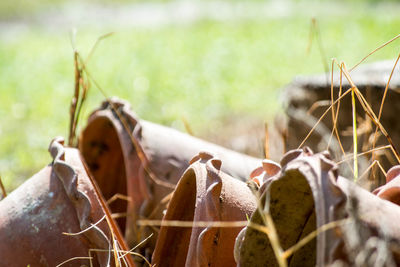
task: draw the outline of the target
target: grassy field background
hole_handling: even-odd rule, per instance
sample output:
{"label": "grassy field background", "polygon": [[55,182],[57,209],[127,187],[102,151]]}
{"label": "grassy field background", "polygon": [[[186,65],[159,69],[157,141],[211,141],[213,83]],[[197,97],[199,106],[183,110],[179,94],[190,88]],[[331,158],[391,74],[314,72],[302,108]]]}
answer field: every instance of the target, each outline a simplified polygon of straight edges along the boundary
{"label": "grassy field background", "polygon": [[[163,25],[148,27],[124,27],[112,25],[103,26],[89,25],[78,27],[76,42],[78,50],[84,57],[100,35],[112,31],[116,33],[99,44],[88,65],[91,74],[108,94],[129,100],[140,117],[184,130],[182,118],[186,119],[197,136],[205,137],[215,129],[219,132],[226,123],[233,121],[240,122],[241,118],[251,117],[261,122],[271,120],[280,109],[278,97],[281,88],[292,80],[295,75],[317,73],[324,70],[317,46],[314,41],[311,51],[307,53],[312,15],[302,12],[288,16],[243,18],[225,20],[203,19],[188,23]],[[8,28],[6,23],[22,21],[27,17],[36,17],[45,7],[39,6],[31,10],[13,5],[11,1],[1,3],[0,61],[0,173],[7,189],[11,190],[51,161],[47,150],[50,140],[57,135],[67,136],[70,99],[73,93],[73,53],[68,30],[54,30],[35,23],[22,27]],[[397,3],[377,3],[355,1],[351,4],[338,3],[334,6],[340,11],[330,13],[331,5],[318,2],[319,11],[315,14],[326,55],[325,62],[335,57],[351,66],[376,47],[400,33],[400,17],[396,16],[400,8]],[[96,88],[92,86],[81,121],[83,127],[88,115],[104,98]],[[399,52],[399,43],[394,43],[372,56],[368,61],[395,58]],[[314,9],[312,2],[304,8]],[[234,137],[232,132],[222,133]]]}

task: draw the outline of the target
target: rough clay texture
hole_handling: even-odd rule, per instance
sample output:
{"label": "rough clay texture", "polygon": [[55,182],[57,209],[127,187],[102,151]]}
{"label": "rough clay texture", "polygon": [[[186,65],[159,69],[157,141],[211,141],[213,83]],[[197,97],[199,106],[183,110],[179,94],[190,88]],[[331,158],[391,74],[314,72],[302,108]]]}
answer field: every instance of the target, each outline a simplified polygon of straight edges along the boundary
{"label": "rough clay texture", "polygon": [[[244,221],[256,208],[256,200],[247,184],[233,178],[222,171],[223,162],[208,153],[202,152],[191,160],[191,164],[180,180],[169,204],[164,220],[193,221],[194,226],[198,222]],[[153,258],[152,264],[159,266],[235,266],[233,251],[236,236],[242,227],[197,227],[189,228],[161,226],[160,232]]]}
{"label": "rough clay texture", "polygon": [[[136,227],[136,220],[140,218],[161,220],[166,206],[165,197],[169,195],[184,172],[188,168],[190,159],[200,151],[205,150],[215,153],[224,163],[222,170],[239,179],[245,181],[253,169],[260,164],[261,160],[242,154],[233,151],[182,133],[173,129],[139,119],[132,111],[129,103],[116,99],[111,99],[104,102],[100,108],[93,112],[89,119],[88,124],[80,136],[79,148],[93,175],[107,199],[117,193],[129,196],[130,202],[119,200],[111,205],[112,212],[128,212],[126,220],[122,219],[118,221],[120,228],[125,230],[125,237],[128,243],[132,247],[152,233],[153,237],[140,248],[140,253],[149,257],[154,249],[157,233],[153,228],[148,227],[140,228]],[[152,172],[153,176],[149,174],[148,169]]]}
{"label": "rough clay texture", "polygon": [[[286,150],[297,148],[330,104],[317,107],[310,113],[310,109],[317,101],[331,100],[331,90],[330,73],[320,75],[310,76],[302,76],[295,78],[293,82],[285,88],[282,98],[286,114],[286,119],[280,118],[277,124],[281,132],[286,131],[287,135],[286,142]],[[395,61],[383,61],[360,66],[353,70],[350,74],[355,84],[373,109],[374,113],[378,116],[385,87]],[[381,122],[393,140],[394,144],[399,151],[400,148],[400,124],[397,116],[400,112],[400,79],[398,73],[400,69],[398,65],[389,86],[383,110]],[[349,94],[341,100],[338,121],[338,129],[345,151],[352,151],[353,142],[352,137],[352,116],[351,95]],[[321,151],[326,150],[333,124],[331,111],[329,112],[322,121],[304,145],[308,146],[315,151]],[[363,145],[370,146],[369,136],[374,133],[375,127],[366,114],[357,100],[356,108],[359,119],[358,126],[362,126],[362,122],[368,122],[363,125],[363,130],[359,130],[358,144],[360,150]],[[334,158],[339,158],[342,153],[334,135],[330,150]],[[339,72],[335,72],[333,81],[334,89],[334,99],[338,98],[340,85]],[[392,156],[388,159],[383,156],[379,159],[386,169],[396,164]],[[360,157],[360,174],[368,167],[367,157]],[[388,141],[382,134],[378,139],[377,145],[387,145]],[[342,175],[350,177],[350,172],[345,163],[341,170]],[[378,183],[370,185],[370,189],[384,184],[384,178],[381,174]],[[348,81],[343,76],[343,92],[350,88]],[[368,128],[369,124],[373,127]]]}
{"label": "rough clay texture", "polygon": [[[266,207],[268,207],[278,233],[280,244],[284,250],[288,249],[312,231],[329,223],[342,220],[339,224],[322,233],[287,259],[289,266],[325,266],[333,264],[341,264],[338,266],[375,266],[379,257],[383,257],[385,266],[393,266],[399,263],[399,253],[394,248],[400,244],[400,232],[398,228],[398,219],[400,215],[400,207],[377,197],[348,180],[338,175],[337,166],[330,158],[328,152],[313,155],[309,149],[289,151],[281,161],[282,170],[274,176],[265,181],[266,187],[261,186],[262,204],[252,216],[250,222],[265,225],[262,215]],[[248,226],[238,238],[236,242],[238,266],[278,266],[268,236]],[[386,249],[377,249],[378,245]]]}
{"label": "rough clay texture", "polygon": [[[0,203],[0,248],[1,266],[55,266],[66,260],[76,257],[88,257],[90,249],[103,249],[108,250],[112,245],[110,228],[104,218],[107,212],[100,203],[100,198],[90,180],[79,155],[79,151],[71,148],[64,148],[62,139],[58,138],[51,142],[49,150],[53,158],[53,162],[27,181],[3,200]],[[90,253],[94,257],[92,263],[96,266],[113,266],[112,253],[94,252]],[[88,259],[70,261],[65,266],[90,265]],[[80,234],[70,236],[62,233],[77,233],[83,230],[87,230]],[[125,241],[117,240],[117,247]],[[121,235],[115,232],[116,237]],[[126,260],[131,263],[130,259]]]}

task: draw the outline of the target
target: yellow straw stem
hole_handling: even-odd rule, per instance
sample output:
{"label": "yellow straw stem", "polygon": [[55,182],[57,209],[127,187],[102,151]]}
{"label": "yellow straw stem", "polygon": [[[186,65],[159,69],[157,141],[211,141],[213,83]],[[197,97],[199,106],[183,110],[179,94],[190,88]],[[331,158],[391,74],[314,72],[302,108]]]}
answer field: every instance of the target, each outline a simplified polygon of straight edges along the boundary
{"label": "yellow straw stem", "polygon": [[354,168],[353,166],[354,172],[354,182],[356,182],[358,178],[358,171],[357,144],[357,131],[356,112],[356,105],[355,100],[354,89],[353,87],[351,92],[352,100],[352,107],[353,133],[353,158]]}

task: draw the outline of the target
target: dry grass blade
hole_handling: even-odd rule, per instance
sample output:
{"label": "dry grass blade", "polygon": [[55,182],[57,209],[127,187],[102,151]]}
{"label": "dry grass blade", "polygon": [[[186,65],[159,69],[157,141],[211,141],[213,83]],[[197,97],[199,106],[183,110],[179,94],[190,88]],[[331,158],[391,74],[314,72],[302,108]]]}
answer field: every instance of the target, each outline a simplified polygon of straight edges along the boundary
{"label": "dry grass blade", "polygon": [[383,126],[364,97],[357,87],[355,85],[350,76],[348,71],[347,70],[345,65],[344,64],[339,67],[342,69],[345,76],[352,88],[350,89],[353,90],[359,101],[359,102],[366,113],[370,118],[372,121],[379,129],[388,141],[391,146],[391,148],[398,162],[400,163],[400,156],[394,145],[392,140]]}
{"label": "dry grass blade", "polygon": [[61,263],[56,266],[57,267],[59,267],[69,262],[76,260],[86,259],[91,260],[93,259],[93,257],[87,256],[86,257],[84,256],[82,257],[74,257],[64,261],[64,262]]}
{"label": "dry grass blade", "polygon": [[257,210],[261,217],[263,225],[254,224],[250,222],[249,226],[261,232],[265,233],[268,237],[276,259],[280,267],[287,267],[287,263],[286,258],[283,257],[283,251],[275,225],[271,215],[269,211],[270,199],[269,191],[266,193],[265,200],[265,205],[262,205],[261,201],[261,197],[258,191],[252,188],[253,193],[256,197],[257,206]]}
{"label": "dry grass blade", "polygon": [[94,53],[99,43],[103,40],[109,37],[114,34],[114,32],[111,32],[107,33],[98,37],[95,43],[91,49],[85,61],[85,64],[86,66],[91,57]]}
{"label": "dry grass blade", "polygon": [[76,123],[75,125],[76,117],[76,113],[78,101],[79,100],[80,90],[81,76],[82,72],[79,66],[78,59],[79,55],[77,51],[75,49],[74,54],[74,70],[75,76],[74,91],[74,95],[71,101],[70,110],[70,122],[69,131],[68,144],[69,146],[73,146],[73,141],[75,137]]}
{"label": "dry grass blade", "polygon": [[124,257],[135,250],[136,249],[145,243],[149,239],[155,234],[151,233],[149,236],[140,242],[135,246],[127,252],[126,251],[123,255],[122,253],[122,257]]}
{"label": "dry grass blade", "polygon": [[391,43],[399,38],[400,38],[400,34],[396,36],[383,44],[377,48],[375,49],[362,59],[350,69],[350,72],[358,66],[370,56],[387,45]]}
{"label": "dry grass blade", "polygon": [[6,197],[7,196],[7,192],[6,191],[3,183],[2,180],[1,175],[0,177],[0,188],[2,192],[2,198],[0,200]]}
{"label": "dry grass blade", "polygon": [[[357,131],[356,110],[356,104],[354,95],[355,91],[357,88],[355,85],[346,69],[345,63],[341,63],[343,64],[340,64],[341,73],[343,72],[345,76],[349,83],[350,83],[351,87],[349,90],[351,90],[351,94],[352,112],[353,133],[353,156],[354,154],[353,161],[353,171],[354,181],[356,181],[358,177],[358,168],[357,149],[358,144],[357,135]],[[345,72],[342,71],[345,70]]]}
{"label": "dry grass blade", "polygon": [[400,156],[396,148],[395,147],[393,142],[391,138],[388,134],[387,132],[376,116],[372,109],[361,93],[358,89],[359,88],[355,88],[355,93],[360,103],[367,114],[370,117],[372,121],[379,129],[388,141],[391,146],[391,148],[398,162],[400,163]]}
{"label": "dry grass blade", "polygon": [[[390,149],[392,147],[389,145],[385,145],[387,146],[383,146],[376,148],[371,149],[367,151],[365,151],[356,155],[357,157],[378,151],[386,149]],[[337,164],[341,164],[349,160],[354,158],[354,154],[349,154],[351,155],[348,155],[343,159],[340,161],[336,162]]]}
{"label": "dry grass blade", "polygon": [[334,105],[337,103],[345,96],[350,92],[351,92],[351,89],[349,89],[344,93],[335,101],[331,104],[321,116],[318,120],[316,124],[314,126],[309,132],[298,147],[299,148],[301,148],[307,140],[311,135],[315,129],[321,121],[326,115],[332,107]]}
{"label": "dry grass blade", "polygon": [[71,101],[70,110],[70,121],[68,143],[69,146],[74,146],[76,142],[75,139],[77,126],[79,121],[80,115],[82,108],[87,96],[90,85],[89,81],[85,79],[82,71],[84,63],[83,62],[87,63],[94,52],[99,42],[114,33],[108,33],[99,37],[94,45],[90,51],[88,56],[84,62],[81,58],[79,54],[75,47],[75,32],[71,39],[72,46],[74,51],[74,72],[75,76],[74,89],[74,95]]}
{"label": "dry grass blade", "polygon": [[358,178],[358,157],[357,159],[358,149],[357,131],[356,112],[356,104],[355,100],[354,91],[352,87],[351,97],[352,101],[352,112],[353,132],[353,159],[354,181],[356,182]]}
{"label": "dry grass blade", "polygon": [[314,22],[315,18],[312,18],[311,21],[309,33],[308,44],[306,49],[306,53],[309,54],[311,50],[313,42],[314,30],[314,25],[313,20]]}
{"label": "dry grass blade", "polygon": [[[326,73],[330,72],[329,71],[329,66],[327,62],[326,61],[326,55],[322,44],[322,40],[320,30],[316,18],[312,18],[311,21],[309,39],[309,41],[307,49],[307,53],[310,53],[314,35],[317,41],[318,49],[320,53],[322,63],[324,67]],[[328,81],[328,76],[327,78],[327,83]]]}
{"label": "dry grass blade", "polygon": [[[344,157],[346,156],[346,153],[342,144],[338,129],[337,124],[340,108],[341,98],[342,94],[343,82],[342,84],[343,72],[341,67],[340,70],[340,79],[338,98],[336,114],[334,109],[335,105],[332,105],[332,118],[333,126],[331,134],[329,138],[327,149],[328,150],[329,150],[333,137],[334,132],[341,151]],[[332,59],[331,80],[331,103],[334,103],[334,94],[333,75],[333,71],[335,63],[339,65],[336,59],[334,59],[336,58]],[[354,170],[353,170],[351,165],[347,162],[349,168],[353,174],[354,177]]]}
{"label": "dry grass blade", "polygon": [[160,202],[160,204],[164,204],[168,203],[171,199],[173,195],[174,192],[172,192],[170,193],[163,198]]}
{"label": "dry grass blade", "polygon": [[[173,195],[174,191],[173,191],[167,195],[158,203],[155,206],[147,216],[148,219],[151,219],[155,217],[160,210],[161,209],[163,209],[165,204],[167,204],[171,199]],[[151,227],[153,227],[152,225]]]}
{"label": "dry grass blade", "polygon": [[306,236],[284,252],[283,257],[287,258],[291,256],[294,253],[305,245],[312,240],[319,234],[323,232],[334,228],[342,225],[347,222],[348,222],[348,219],[342,219],[344,220],[334,221],[326,224],[313,231]]}
{"label": "dry grass blade", "polygon": [[[380,107],[378,116],[378,120],[380,120],[382,115],[383,107],[386,97],[390,82],[394,73],[396,67],[400,58],[400,54],[399,54],[392,69],[386,85],[385,87],[384,94],[382,98]],[[374,137],[374,145],[376,140],[375,139],[377,132],[378,129],[376,129]]]}
{"label": "dry grass blade", "polygon": [[[93,258],[91,249],[89,249],[89,253],[88,251],[89,257]],[[93,263],[91,258],[90,261],[90,267],[93,267]]]}
{"label": "dry grass blade", "polygon": [[[125,259],[129,258],[130,260],[130,257],[126,257],[126,255],[133,255],[139,257],[145,261],[147,265],[151,267],[151,265],[149,261],[142,255],[138,253],[129,251],[130,250],[118,250],[117,253],[123,253]],[[110,250],[98,249],[92,249],[89,251],[96,252],[111,252]],[[136,265],[131,265],[134,266]]]}
{"label": "dry grass blade", "polygon": [[[107,219],[107,223],[111,233],[112,246],[112,253],[113,251],[115,265],[116,267],[120,267],[119,257],[118,256],[118,252],[119,248],[118,243],[115,238],[114,232],[109,218],[105,218]],[[115,221],[111,219],[113,222]],[[109,261],[110,263],[110,260]]]}
{"label": "dry grass blade", "polygon": [[312,106],[307,110],[307,114],[310,115],[318,108],[320,107],[329,106],[331,102],[330,100],[320,100],[315,102],[314,102]]}
{"label": "dry grass blade", "polygon": [[286,152],[287,143],[288,139],[288,131],[287,129],[283,129],[279,131],[280,136],[282,143],[282,149],[284,155]]}
{"label": "dry grass blade", "polygon": [[128,213],[124,212],[120,212],[122,213],[114,213],[110,216],[114,219],[121,218],[124,218],[128,216]]}
{"label": "dry grass blade", "polygon": [[278,263],[280,267],[287,267],[287,263],[286,259],[283,255],[283,250],[281,244],[280,246],[279,236],[278,234],[274,223],[272,217],[268,211],[265,215],[267,222],[267,228],[269,229],[268,236],[270,240],[271,244],[272,247],[276,256]]}
{"label": "dry grass blade", "polygon": [[[338,114],[339,110],[340,102],[338,104],[338,111],[335,118],[335,106],[333,105],[331,110],[332,112],[332,120],[333,126],[331,134],[329,140],[328,144],[327,149],[329,149],[331,141],[332,141],[333,135],[334,132],[337,131],[337,122],[336,118]],[[334,71],[333,73],[334,65],[336,59],[332,59],[331,66],[331,83],[330,87],[331,93],[331,99],[330,103],[333,103],[334,101],[334,90],[333,77]],[[340,97],[342,87],[340,85],[339,96]],[[340,138],[338,138],[338,142],[340,143]],[[344,153],[344,150],[343,151]]]}
{"label": "dry grass blade", "polygon": [[77,109],[75,117],[73,133],[74,137],[78,125],[81,112],[83,105],[84,104],[87,97],[90,86],[90,84],[88,80],[84,79],[82,75],[81,76],[80,85],[82,89],[82,91],[81,95],[79,99],[78,98],[79,102]]}
{"label": "dry grass blade", "polygon": [[359,177],[360,179],[367,174],[369,170],[370,170],[376,165],[377,165],[384,176],[386,177],[386,173],[384,169],[378,160],[374,160],[370,166],[365,170],[363,174]]}
{"label": "dry grass blade", "polygon": [[[330,85],[331,95],[331,102],[329,103],[333,103],[334,101],[334,88],[333,77],[334,71],[333,73],[334,66],[334,62],[335,64],[336,59],[332,59],[331,66],[331,81]],[[332,121],[334,124],[333,130],[336,128],[335,112],[335,108],[333,104],[332,109]],[[329,148],[330,143],[333,133],[333,132],[332,130],[332,132],[329,143],[328,142],[328,146]],[[339,98],[340,96],[342,87],[340,87],[339,94]],[[338,105],[338,106],[340,105],[340,101]],[[341,79],[341,74],[340,77]],[[339,111],[339,107],[338,108]]]}
{"label": "dry grass blade", "polygon": [[255,223],[249,222],[248,225],[248,227],[250,227],[254,229],[267,235],[267,237],[270,233],[270,231],[268,227],[264,225],[257,224]]}
{"label": "dry grass blade", "polygon": [[74,50],[74,71],[75,75],[74,90],[74,94],[71,101],[70,110],[70,120],[68,142],[68,146],[72,147],[76,145],[76,132],[82,108],[87,96],[90,85],[89,81],[86,80],[83,74],[82,69],[81,59],[78,51]]}
{"label": "dry grass blade", "polygon": [[164,208],[164,204],[165,206],[171,199],[173,195],[174,191],[173,191],[167,195],[156,205],[155,206],[152,211],[151,211],[147,217],[149,219],[151,219],[155,217],[160,210],[160,209]]}
{"label": "dry grass blade", "polygon": [[183,116],[181,116],[181,119],[184,125],[186,131],[189,135],[194,136],[194,133],[187,119]]}
{"label": "dry grass blade", "polygon": [[249,221],[197,221],[195,222],[191,221],[169,220],[153,220],[141,219],[136,222],[140,226],[151,226],[174,227],[227,227],[242,227],[247,226],[248,222]]}
{"label": "dry grass blade", "polygon": [[106,201],[106,202],[108,205],[119,199],[122,200],[126,200],[124,201],[130,202],[132,201],[131,198],[125,195],[118,193],[114,195],[111,198]]}
{"label": "dry grass blade", "polygon": [[371,107],[366,100],[362,94],[355,85],[351,78],[349,73],[347,70],[345,65],[343,64],[341,67],[346,78],[352,87],[352,93],[353,91],[356,95],[359,101],[365,112],[370,118],[375,125],[377,126],[388,141],[391,147],[391,149],[395,156],[398,162],[400,163],[400,156],[394,145],[392,140],[378,118],[376,116]]}
{"label": "dry grass blade", "polygon": [[[105,217],[110,231],[114,239],[115,234],[118,240],[122,242],[118,245],[124,250],[128,250],[123,237],[120,233],[118,226],[117,226],[115,221],[112,219],[112,215],[110,213],[107,205],[106,202],[102,196],[100,189],[99,189],[97,184],[89,174],[88,177],[92,184],[95,192],[98,197],[100,205],[105,214]],[[127,266],[135,266],[132,259],[129,257],[127,257],[123,259],[127,262]],[[87,167],[84,163],[84,167],[87,173],[91,173],[90,172]]]}
{"label": "dry grass blade", "polygon": [[[328,144],[328,149],[330,145],[333,135],[334,132],[336,136],[342,152],[344,156],[346,154],[343,147],[340,137],[339,132],[337,128],[337,124],[340,107],[340,99],[337,103],[337,110],[335,115],[334,106],[333,104],[332,109],[332,115],[333,127],[331,135]],[[332,62],[331,79],[331,103],[335,102],[334,101],[334,96],[333,89],[334,91],[333,80],[333,75],[334,63],[338,64],[337,60],[333,58]],[[339,89],[338,98],[340,98],[342,94],[342,70],[340,67],[340,84]]]}
{"label": "dry grass blade", "polygon": [[73,236],[82,234],[91,229],[95,227],[102,221],[106,218],[106,216],[105,214],[102,218],[95,223],[93,224],[89,227],[81,231],[76,233],[72,233],[64,232],[62,234],[70,236]]}
{"label": "dry grass blade", "polygon": [[[400,54],[399,54],[392,69],[386,85],[383,96],[382,98],[378,116],[378,120],[380,120],[382,115],[383,107],[386,97],[390,82],[394,73],[394,71],[397,65],[400,58]],[[378,132],[378,127],[375,128],[375,130],[372,145],[372,146],[374,149],[376,144]],[[372,159],[374,162],[375,158],[375,154],[372,155]]]}
{"label": "dry grass blade", "polygon": [[269,159],[270,157],[270,153],[269,155],[270,150],[269,145],[269,136],[268,125],[266,121],[264,124],[264,155],[266,159]]}

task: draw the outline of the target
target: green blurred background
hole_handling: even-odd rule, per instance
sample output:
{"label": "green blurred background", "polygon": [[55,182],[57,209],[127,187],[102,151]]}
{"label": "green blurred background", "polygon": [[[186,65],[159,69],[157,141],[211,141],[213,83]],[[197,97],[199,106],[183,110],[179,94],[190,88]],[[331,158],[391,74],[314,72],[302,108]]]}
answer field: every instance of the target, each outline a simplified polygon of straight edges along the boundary
{"label": "green blurred background", "polygon": [[[196,136],[211,139],[219,135],[236,136],[235,128],[246,127],[249,120],[261,125],[281,110],[278,97],[281,89],[297,75],[324,72],[324,64],[330,64],[332,57],[353,65],[375,48],[400,33],[400,4],[395,1],[260,1],[211,1],[99,1],[1,0],[0,5],[0,172],[8,192],[51,161],[47,148],[52,138],[58,135],[68,137],[69,107],[74,85],[73,64],[72,29],[76,29],[75,39],[76,47],[85,58],[99,36],[109,32],[115,33],[100,43],[88,63],[89,72],[108,95],[127,99],[140,117],[167,125],[185,131],[183,120],[187,121]],[[94,85],[90,90],[79,126],[84,127],[87,116],[104,98]],[[372,56],[366,62],[395,58],[399,52],[399,43],[395,42]],[[325,54],[322,59],[311,22],[315,17]],[[310,50],[310,32],[314,33]],[[249,137],[252,130],[249,126]]]}

